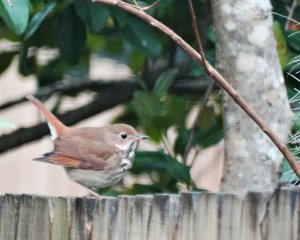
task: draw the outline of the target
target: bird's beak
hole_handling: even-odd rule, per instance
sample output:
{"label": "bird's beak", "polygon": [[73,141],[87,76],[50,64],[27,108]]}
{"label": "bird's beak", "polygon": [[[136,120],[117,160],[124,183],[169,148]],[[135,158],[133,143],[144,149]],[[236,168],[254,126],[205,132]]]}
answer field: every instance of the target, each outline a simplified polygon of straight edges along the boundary
{"label": "bird's beak", "polygon": [[145,139],[149,139],[149,136],[141,134],[141,135],[138,136],[138,141],[141,140]]}

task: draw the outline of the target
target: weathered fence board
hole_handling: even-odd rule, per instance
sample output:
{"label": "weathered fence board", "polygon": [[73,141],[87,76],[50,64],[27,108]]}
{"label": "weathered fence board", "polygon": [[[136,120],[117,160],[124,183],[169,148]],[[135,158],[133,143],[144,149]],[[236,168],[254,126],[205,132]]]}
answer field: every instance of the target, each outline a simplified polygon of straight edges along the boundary
{"label": "weathered fence board", "polygon": [[243,238],[241,239],[250,240],[254,239],[257,240],[262,240],[262,222],[265,215],[266,206],[267,202],[269,196],[264,195],[259,193],[249,193],[246,197],[244,201],[243,218]]}
{"label": "weathered fence board", "polygon": [[155,195],[121,196],[117,198],[109,197],[102,197],[101,199],[49,197],[21,195],[10,195],[0,196],[0,240],[28,240],[109,240],[207,240],[236,240],[263,240],[300,239],[299,231],[300,221],[299,217],[300,207],[299,192],[287,190],[280,190],[272,194],[268,193],[250,193],[243,197],[228,194],[200,193],[183,193],[179,195],[169,195],[165,194]]}
{"label": "weathered fence board", "polygon": [[92,232],[92,240],[107,239],[112,239],[112,235],[113,227],[117,224],[115,223],[116,215],[115,217],[116,212],[117,202],[116,198],[111,198],[107,197],[97,201],[96,203],[93,221],[92,224],[93,225]]}
{"label": "weathered fence board", "polygon": [[68,209],[69,204],[69,200],[64,198],[59,198],[55,199],[50,199],[49,204],[50,218],[52,222],[51,237],[51,239],[60,240],[69,239],[69,218],[68,214],[69,210]]}
{"label": "weathered fence board", "polygon": [[219,210],[218,208],[219,194],[207,193],[202,195],[198,195],[199,197],[197,203],[197,209],[195,213],[195,223],[194,223],[196,226],[194,235],[195,234],[196,235],[194,239],[199,239],[199,236],[203,236],[202,235],[208,239],[215,240],[219,239],[218,223],[219,217]]}
{"label": "weathered fence board", "polygon": [[265,239],[271,240],[272,239],[299,239],[299,228],[298,230],[299,221],[298,217],[299,211],[299,204],[298,193],[294,192],[282,191],[280,193],[276,191],[270,200],[269,199],[270,203],[268,209],[266,209],[267,213],[267,219],[265,222],[267,230],[265,234]]}

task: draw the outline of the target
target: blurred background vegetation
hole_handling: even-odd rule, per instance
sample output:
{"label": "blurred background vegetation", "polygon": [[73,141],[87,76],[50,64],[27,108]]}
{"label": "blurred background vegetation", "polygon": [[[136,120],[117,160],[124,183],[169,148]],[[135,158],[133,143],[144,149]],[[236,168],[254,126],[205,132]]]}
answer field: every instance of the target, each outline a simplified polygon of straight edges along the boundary
{"label": "blurred background vegetation", "polygon": [[[84,0],[54,0],[50,1],[34,0],[23,1],[1,0],[0,5],[0,41],[7,41],[10,47],[0,51],[0,74],[8,68],[14,58],[18,56],[18,70],[23,76],[34,75],[39,87],[36,94],[43,101],[55,94],[59,97],[53,111],[59,112],[60,104],[66,96],[76,97],[84,92],[94,97],[94,108],[86,108],[83,114],[72,120],[72,115],[63,117],[65,123],[74,123],[122,103],[126,110],[114,121],[128,123],[146,133],[161,149],[156,151],[138,152],[131,173],[135,176],[148,176],[152,183],[145,185],[139,183],[129,187],[119,186],[99,191],[103,194],[178,192],[181,185],[190,190],[198,190],[190,176],[190,169],[196,156],[200,151],[217,143],[223,138],[222,111],[220,89],[215,85],[209,93],[209,98],[203,103],[203,98],[211,81],[201,66],[194,62],[173,42],[144,22],[129,14],[118,9]],[[274,30],[278,45],[278,50],[290,98],[296,95],[299,82],[294,79],[299,77],[300,27],[297,22],[290,21],[279,15],[288,16],[293,0],[272,0],[274,14]],[[171,28],[190,44],[196,47],[187,0],[161,0],[158,5],[148,11],[153,16]],[[205,54],[210,64],[215,65],[215,39],[213,31],[210,0],[193,0]],[[90,79],[89,73],[91,62],[96,58],[108,58],[131,67],[131,78],[122,80],[122,84],[114,80]],[[284,164],[282,182],[296,181],[288,165]],[[11,104],[1,103],[0,109],[3,110],[25,100],[24,96]],[[198,107],[202,109],[199,118],[190,120],[192,110],[197,111]],[[32,141],[47,134],[46,130],[37,137],[31,128],[32,136],[25,141]],[[296,6],[291,17],[296,20],[300,18],[300,9]],[[38,54],[41,50],[47,53],[46,61],[40,61]],[[136,1],[141,6],[151,5],[153,1]],[[296,120],[293,131],[297,132],[300,127],[300,120]],[[9,146],[1,151],[23,144],[25,140]],[[175,140],[168,133],[171,129],[175,132]],[[1,136],[0,140],[3,145],[8,136]],[[106,102],[104,107],[96,107],[102,102]],[[2,119],[1,124],[11,124]],[[194,128],[187,122],[193,121]],[[294,106],[296,114],[300,111]]]}

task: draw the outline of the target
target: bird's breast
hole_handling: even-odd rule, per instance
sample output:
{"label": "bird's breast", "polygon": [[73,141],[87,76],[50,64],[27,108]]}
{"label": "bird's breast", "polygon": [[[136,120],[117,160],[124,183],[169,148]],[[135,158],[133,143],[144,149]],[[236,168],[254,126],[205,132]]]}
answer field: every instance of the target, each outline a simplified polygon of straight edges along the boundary
{"label": "bird's breast", "polygon": [[123,170],[125,171],[129,170],[132,166],[135,153],[134,151],[131,151],[125,155],[126,156],[122,158],[121,163],[120,165]]}

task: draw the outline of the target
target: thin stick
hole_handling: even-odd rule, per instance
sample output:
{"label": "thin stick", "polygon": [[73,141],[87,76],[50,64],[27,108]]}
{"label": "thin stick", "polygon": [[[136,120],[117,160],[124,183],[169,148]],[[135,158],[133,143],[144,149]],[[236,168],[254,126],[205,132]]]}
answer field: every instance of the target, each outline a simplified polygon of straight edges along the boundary
{"label": "thin stick", "polygon": [[[190,130],[191,131],[186,147],[183,158],[183,163],[187,164],[187,161],[188,155],[192,147],[195,134],[196,131],[198,126],[198,120],[202,114],[203,110],[206,105],[209,98],[209,96],[212,90],[214,85],[214,81],[211,81],[205,93],[204,97],[202,101],[199,105],[198,108],[197,113],[193,122],[192,126]],[[192,20],[192,25],[198,49],[199,52],[203,60],[203,66],[208,75],[211,76],[211,73],[207,66],[205,55],[200,37],[200,36],[197,25],[197,20],[195,14],[193,5],[191,0],[189,0],[189,8]]]}
{"label": "thin stick", "polygon": [[174,159],[174,154],[171,147],[169,146],[168,142],[164,136],[163,135],[161,139],[163,144],[169,155],[173,157]]}
{"label": "thin stick", "polygon": [[195,134],[196,131],[198,126],[198,121],[203,111],[203,110],[207,103],[211,92],[213,89],[215,82],[213,81],[211,81],[206,91],[201,103],[200,103],[198,107],[197,112],[190,130],[191,131],[190,134],[186,147],[183,158],[183,163],[185,163],[186,165],[188,155],[192,147]]}
{"label": "thin stick", "polygon": [[207,65],[207,60],[206,62],[205,54],[203,48],[202,43],[198,29],[197,24],[197,20],[195,15],[194,8],[192,2],[192,0],[189,0],[189,9],[191,14],[192,22],[193,31],[195,36],[196,41],[198,49],[199,52],[202,58],[202,64],[205,70],[210,77],[212,74],[210,70]]}
{"label": "thin stick", "polygon": [[156,0],[155,2],[150,5],[146,7],[143,7],[142,10],[145,11],[150,10],[150,9],[155,7],[160,1],[161,0]]}
{"label": "thin stick", "polygon": [[297,0],[293,0],[291,7],[288,9],[288,13],[289,12],[285,26],[285,30],[288,30],[290,21],[290,19],[292,19],[296,8],[297,6]]}
{"label": "thin stick", "polygon": [[[300,179],[300,167],[292,154],[284,143],[280,139],[277,135],[264,121],[248,104],[239,94],[225,79],[222,75],[207,62],[207,67],[210,73],[211,71],[211,76],[232,98],[245,112],[252,119],[273,142],[282,153],[285,157],[296,174]],[[109,5],[115,6],[128,12],[138,17],[164,33],[169,37],[189,55],[189,56],[200,64],[203,64],[203,59],[199,53],[194,49],[172,30],[145,12],[139,9],[132,5],[119,0],[92,0],[95,2],[101,3]]]}
{"label": "thin stick", "polygon": [[160,1],[161,0],[157,0],[150,5],[145,7],[140,7],[137,2],[138,1],[134,0],[132,1],[134,2],[136,7],[139,9],[143,11],[147,11],[151,9],[152,8],[154,8]]}

